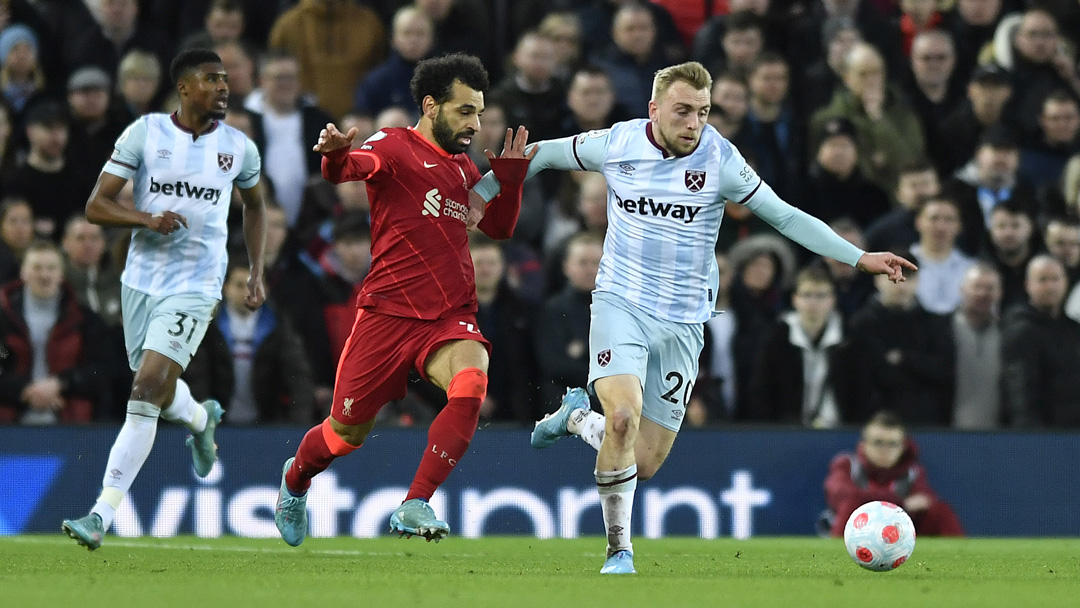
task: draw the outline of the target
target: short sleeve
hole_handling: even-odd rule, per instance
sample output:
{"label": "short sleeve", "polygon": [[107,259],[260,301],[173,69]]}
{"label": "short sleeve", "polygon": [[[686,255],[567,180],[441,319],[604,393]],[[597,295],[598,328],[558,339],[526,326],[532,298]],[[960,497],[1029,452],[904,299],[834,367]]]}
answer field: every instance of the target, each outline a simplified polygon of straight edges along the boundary
{"label": "short sleeve", "polygon": [[239,173],[234,182],[241,189],[249,189],[255,186],[259,181],[261,169],[261,158],[258,150],[254,142],[249,138],[245,137],[245,149],[244,160]]}
{"label": "short sleeve", "polygon": [[147,133],[147,121],[145,117],[141,117],[129,125],[118,138],[114,144],[114,150],[109,159],[103,167],[103,171],[125,179],[131,179],[142,164],[142,159]]}
{"label": "short sleeve", "polygon": [[743,204],[753,196],[761,186],[762,180],[744,158],[735,146],[726,140],[721,140],[720,146],[724,148],[721,152],[720,183],[719,193],[722,198],[732,202]]}

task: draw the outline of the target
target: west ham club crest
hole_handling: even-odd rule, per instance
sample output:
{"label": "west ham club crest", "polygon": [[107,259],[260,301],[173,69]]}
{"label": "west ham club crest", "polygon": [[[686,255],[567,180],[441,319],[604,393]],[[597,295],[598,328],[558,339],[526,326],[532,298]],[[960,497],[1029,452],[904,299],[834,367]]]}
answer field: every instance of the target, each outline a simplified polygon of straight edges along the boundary
{"label": "west ham club crest", "polygon": [[233,165],[234,156],[232,154],[218,153],[217,156],[219,168],[220,168],[222,172],[227,173],[230,171]]}
{"label": "west ham club crest", "polygon": [[606,367],[610,363],[611,359],[611,349],[604,349],[597,354],[597,362],[600,367]]}
{"label": "west ham club crest", "polygon": [[694,192],[700,191],[704,186],[706,178],[706,172],[697,170],[686,170],[684,179],[685,184],[689,191]]}

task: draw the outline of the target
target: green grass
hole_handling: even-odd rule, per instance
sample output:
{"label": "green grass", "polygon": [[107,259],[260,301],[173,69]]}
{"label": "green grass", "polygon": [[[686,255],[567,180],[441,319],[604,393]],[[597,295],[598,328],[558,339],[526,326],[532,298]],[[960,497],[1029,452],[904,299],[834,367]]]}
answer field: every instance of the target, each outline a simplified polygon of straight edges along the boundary
{"label": "green grass", "polygon": [[439,544],[393,538],[365,539],[309,539],[295,550],[276,540],[174,538],[168,539],[107,539],[103,548],[91,553],[58,534],[53,536],[0,537],[0,606],[146,608],[278,607],[495,606],[512,608],[578,606],[650,606],[792,607],[901,606],[989,607],[1080,606],[1080,539],[919,540],[913,558],[896,572],[876,573],[862,570],[849,560],[840,541],[805,538],[756,538],[750,541],[685,539],[635,540],[637,576],[599,576],[604,539],[542,540],[523,538],[449,539]]}

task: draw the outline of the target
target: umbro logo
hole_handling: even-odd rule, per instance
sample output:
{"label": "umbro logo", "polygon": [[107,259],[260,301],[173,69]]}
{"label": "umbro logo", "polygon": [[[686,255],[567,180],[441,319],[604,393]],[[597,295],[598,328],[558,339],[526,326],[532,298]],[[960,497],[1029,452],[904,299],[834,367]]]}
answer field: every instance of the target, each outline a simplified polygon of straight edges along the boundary
{"label": "umbro logo", "polygon": [[161,149],[157,151],[157,158],[165,160],[169,159],[171,156],[171,151],[166,149]]}
{"label": "umbro logo", "polygon": [[631,176],[636,169],[632,164],[626,163],[622,163],[618,165],[619,173],[626,176]]}

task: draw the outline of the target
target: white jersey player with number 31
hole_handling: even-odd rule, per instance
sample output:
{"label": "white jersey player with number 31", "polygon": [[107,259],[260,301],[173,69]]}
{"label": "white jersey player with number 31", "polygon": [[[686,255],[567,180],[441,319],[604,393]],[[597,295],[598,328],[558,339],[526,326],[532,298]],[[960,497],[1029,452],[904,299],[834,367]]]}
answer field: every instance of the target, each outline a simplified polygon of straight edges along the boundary
{"label": "white jersey player with number 31", "polygon": [[[171,115],[152,113],[139,118],[119,137],[86,206],[87,220],[98,225],[133,229],[122,281],[123,334],[131,368],[135,373],[124,423],[110,451],[101,492],[87,516],[62,521],[63,531],[90,551],[99,547],[121,503],[153,447],[159,418],[178,423],[189,429],[193,468],[198,477],[208,476],[218,456],[214,433],[224,411],[216,400],[196,401],[181,375],[196,352],[219,303],[227,262],[227,221],[235,184],[243,201],[243,220],[250,272],[245,306],[254,311],[264,302],[263,267],[265,232],[264,200],[259,180],[261,162],[255,146],[243,133],[222,123],[228,98],[228,78],[220,58],[212,51],[193,49],[178,54],[169,69],[180,101],[180,109]],[[117,195],[129,180],[133,182],[135,205],[132,209],[117,202]]]}
{"label": "white jersey player with number 31", "polygon": [[[529,177],[546,168],[602,172],[608,185],[608,228],[591,307],[589,391],[597,396],[605,414],[592,411],[584,388],[569,389],[559,410],[539,421],[531,439],[534,447],[545,447],[565,435],[579,435],[598,451],[595,472],[608,541],[607,559],[601,573],[635,573],[630,538],[631,510],[637,480],[652,478],[666,458],[682,422],[703,344],[703,325],[713,312],[719,283],[714,251],[726,201],[742,203],[790,239],[819,254],[901,281],[910,262],[890,253],[865,253],[833,232],[826,224],[781,200],[745,161],[737,149],[706,122],[710,106],[711,76],[699,63],[689,62],[659,70],[654,80],[648,119],[631,120],[569,138],[539,142],[528,172]],[[498,192],[498,182],[489,173],[474,190],[487,201]]]}

